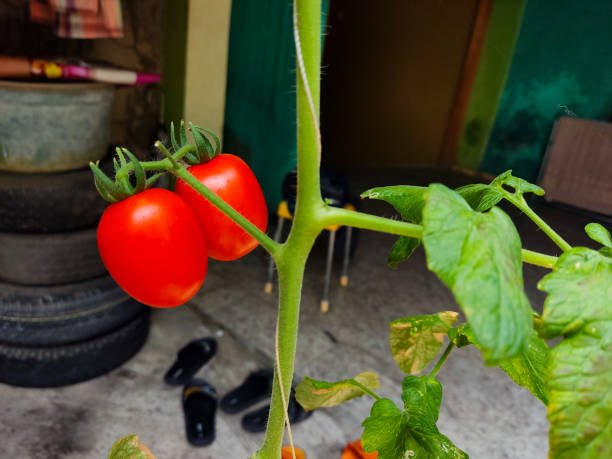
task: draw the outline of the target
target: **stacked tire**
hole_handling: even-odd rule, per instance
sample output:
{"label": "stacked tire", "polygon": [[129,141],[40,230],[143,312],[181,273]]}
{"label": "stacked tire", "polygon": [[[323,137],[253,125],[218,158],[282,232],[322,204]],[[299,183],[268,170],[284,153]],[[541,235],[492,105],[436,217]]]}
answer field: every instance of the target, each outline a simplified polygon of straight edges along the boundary
{"label": "stacked tire", "polygon": [[[127,297],[107,274],[97,251],[96,225],[107,204],[96,192],[90,170],[75,160],[72,169],[69,162],[62,166],[63,171],[27,172],[28,168],[19,166],[0,171],[0,382],[23,387],[54,387],[80,382],[103,374],[122,364],[139,350],[146,341],[149,328],[148,308]],[[99,156],[107,154],[106,146]]]}
{"label": "stacked tire", "polygon": [[96,224],[106,205],[96,192],[89,169],[84,169],[62,173],[32,174],[0,171],[0,381],[8,384],[32,387],[49,387],[75,383],[106,373],[129,359],[145,342],[148,331],[147,308],[126,296],[106,273],[97,251]]}

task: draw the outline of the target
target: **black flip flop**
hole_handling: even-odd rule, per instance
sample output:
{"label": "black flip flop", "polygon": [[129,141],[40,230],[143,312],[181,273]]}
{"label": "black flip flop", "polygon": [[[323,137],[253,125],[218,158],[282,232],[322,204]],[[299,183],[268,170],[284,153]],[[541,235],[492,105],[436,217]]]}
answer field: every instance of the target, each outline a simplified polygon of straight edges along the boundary
{"label": "black flip flop", "polygon": [[[248,432],[255,433],[263,432],[266,430],[270,406],[268,405],[245,415],[241,421],[242,428]],[[295,424],[305,420],[312,415],[312,411],[307,411],[298,403],[292,390],[288,405],[288,416],[291,424]]]}
{"label": "black flip flop", "polygon": [[197,340],[191,341],[178,352],[176,360],[171,367],[166,373],[164,379],[167,384],[172,385],[183,385],[188,383],[201,367],[205,364],[216,354],[217,348],[217,341],[213,338],[204,338]]}
{"label": "black flip flop", "polygon": [[249,374],[242,384],[225,395],[221,400],[220,405],[222,410],[229,414],[234,414],[242,411],[252,406],[262,400],[269,398],[272,390],[273,374],[272,370],[266,369],[262,369]]}
{"label": "black flip flop", "polygon": [[216,391],[213,386],[203,380],[195,379],[184,387],[182,394],[182,401],[185,419],[186,435],[189,443],[195,446],[205,446],[211,444],[215,438],[215,415],[217,407],[217,396]]}

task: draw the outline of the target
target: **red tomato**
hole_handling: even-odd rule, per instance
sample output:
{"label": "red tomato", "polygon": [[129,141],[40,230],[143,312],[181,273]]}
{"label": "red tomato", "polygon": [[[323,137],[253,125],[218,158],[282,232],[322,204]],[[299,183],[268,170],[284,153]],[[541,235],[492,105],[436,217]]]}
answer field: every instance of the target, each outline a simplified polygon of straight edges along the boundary
{"label": "red tomato", "polygon": [[150,306],[159,307],[174,307],[185,303],[195,295],[203,283],[207,268],[207,255],[206,244],[193,214],[188,207],[177,195],[162,189],[149,189],[109,206],[102,215],[97,232],[98,247],[102,259],[109,273],[122,289],[135,299]]}
{"label": "red tomato", "polygon": [[[199,181],[224,200],[261,230],[266,232],[268,216],[266,204],[262,190],[253,172],[243,160],[233,154],[220,154],[204,164],[193,166],[188,169]],[[176,184],[175,191],[187,204],[194,211],[205,237],[210,257],[214,259],[227,261],[237,259],[249,253],[258,245],[257,241],[243,230],[203,197],[180,179]]]}

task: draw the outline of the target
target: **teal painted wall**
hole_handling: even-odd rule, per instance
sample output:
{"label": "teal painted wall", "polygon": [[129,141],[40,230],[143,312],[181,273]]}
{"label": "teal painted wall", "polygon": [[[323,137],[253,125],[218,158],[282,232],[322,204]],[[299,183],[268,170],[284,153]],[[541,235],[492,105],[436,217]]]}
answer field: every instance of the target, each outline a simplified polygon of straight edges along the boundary
{"label": "teal painted wall", "polygon": [[[232,2],[224,130],[224,150],[238,154],[245,158],[260,181],[269,207],[275,208],[280,200],[282,181],[286,173],[296,166],[296,93],[295,55],[292,26],[292,2],[281,0],[241,0]],[[328,0],[323,0],[322,11],[327,12]],[[324,14],[322,24],[326,23]]]}
{"label": "teal painted wall", "polygon": [[612,120],[612,0],[528,0],[515,54],[485,156],[479,169],[494,174],[513,168],[514,174],[530,180],[536,180],[553,122],[558,116],[569,112],[574,113],[579,117],[606,120]]}

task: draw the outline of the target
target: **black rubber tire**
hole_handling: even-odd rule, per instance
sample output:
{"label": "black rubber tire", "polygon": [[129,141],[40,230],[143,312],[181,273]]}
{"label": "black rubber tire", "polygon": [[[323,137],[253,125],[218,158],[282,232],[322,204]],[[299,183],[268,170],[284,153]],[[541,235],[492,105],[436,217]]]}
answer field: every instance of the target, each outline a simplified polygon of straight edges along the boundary
{"label": "black rubber tire", "polygon": [[[96,224],[108,203],[102,199],[95,188],[91,171],[86,169],[61,173],[35,174],[0,172],[0,231],[10,232],[51,233],[86,228]],[[110,162],[103,168],[108,171]]]}
{"label": "black rubber tire", "polygon": [[98,253],[96,237],[96,228],[65,233],[47,234],[36,234],[0,233],[0,279],[9,282],[25,285],[60,285],[90,279],[104,275],[106,271]]}
{"label": "black rubber tire", "polygon": [[84,381],[104,374],[124,363],[138,351],[146,341],[149,329],[149,315],[146,311],[124,326],[108,334],[86,341],[71,345],[55,347],[40,347],[32,348],[0,345],[0,382],[15,386],[28,387],[53,387],[62,386]]}
{"label": "black rubber tire", "polygon": [[148,308],[129,298],[114,282],[109,276],[79,283],[53,287],[29,287],[0,283],[0,343],[23,346],[64,345],[92,338],[111,331],[125,324]]}

